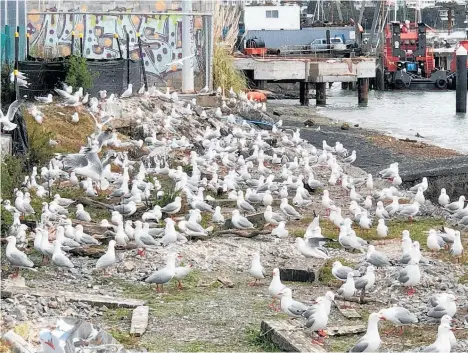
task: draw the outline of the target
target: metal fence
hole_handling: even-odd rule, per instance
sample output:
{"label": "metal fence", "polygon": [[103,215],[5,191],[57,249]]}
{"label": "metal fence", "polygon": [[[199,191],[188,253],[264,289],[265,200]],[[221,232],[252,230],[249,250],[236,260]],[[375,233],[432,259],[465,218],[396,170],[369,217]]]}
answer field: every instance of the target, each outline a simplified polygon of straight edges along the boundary
{"label": "metal fence", "polygon": [[[70,55],[73,49],[73,55],[81,55],[87,59],[106,60],[122,58],[137,61],[141,60],[138,37],[141,39],[143,64],[148,78],[148,83],[160,86],[168,86],[178,89],[181,85],[181,72],[183,64],[193,65],[195,74],[195,88],[199,89],[207,85],[211,86],[212,58],[213,43],[212,36],[212,14],[202,13],[189,14],[180,12],[170,13],[139,13],[112,11],[114,12],[27,12],[27,32],[29,36],[29,54],[31,58],[49,61],[53,61]],[[192,58],[188,59],[182,57],[182,21],[187,15],[190,20],[190,27],[193,35]]]}

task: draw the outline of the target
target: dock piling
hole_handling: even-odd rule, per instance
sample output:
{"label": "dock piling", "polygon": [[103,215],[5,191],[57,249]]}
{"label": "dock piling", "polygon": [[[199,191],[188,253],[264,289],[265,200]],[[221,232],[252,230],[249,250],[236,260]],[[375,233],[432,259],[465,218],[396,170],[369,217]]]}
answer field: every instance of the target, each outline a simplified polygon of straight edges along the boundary
{"label": "dock piling", "polygon": [[348,82],[343,82],[341,83],[341,87],[343,90],[347,90],[348,88]]}
{"label": "dock piling", "polygon": [[456,52],[456,71],[457,75],[456,82],[456,113],[466,113],[467,105],[467,50],[461,45]]}
{"label": "dock piling", "polygon": [[367,78],[359,78],[358,81],[358,101],[359,105],[363,106],[367,106],[368,102],[369,83],[369,79]]}
{"label": "dock piling", "polygon": [[322,106],[326,105],[326,83],[322,83],[317,83],[315,84],[316,88],[316,105],[318,106]]}
{"label": "dock piling", "polygon": [[308,106],[309,104],[309,82],[300,82],[300,104],[303,106]]}

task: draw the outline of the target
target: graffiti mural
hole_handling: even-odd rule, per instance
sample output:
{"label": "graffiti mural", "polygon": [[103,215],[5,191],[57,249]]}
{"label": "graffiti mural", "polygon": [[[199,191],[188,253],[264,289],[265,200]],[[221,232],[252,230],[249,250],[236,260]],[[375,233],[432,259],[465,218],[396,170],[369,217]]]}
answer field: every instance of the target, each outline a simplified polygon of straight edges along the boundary
{"label": "graffiti mural", "polygon": [[[137,33],[139,33],[142,41],[144,65],[148,73],[162,77],[181,69],[181,64],[172,64],[175,60],[182,59],[182,15],[170,15],[162,13],[156,13],[149,15],[134,15],[130,13],[131,9],[121,8],[113,9],[112,12],[122,12],[118,15],[108,15],[102,12],[94,14],[69,14],[73,12],[86,12],[82,9],[70,9],[66,15],[49,8],[50,14],[37,14],[35,10],[28,10],[27,30],[30,36],[31,53],[42,52],[54,51],[54,56],[66,56],[71,54],[72,31],[75,33],[74,42],[75,53],[80,49],[80,33],[83,37],[83,53],[86,58],[99,59],[111,59],[120,57],[117,41],[115,35],[119,37],[123,57],[125,58],[128,44],[130,52],[130,58],[136,60],[140,58]],[[195,15],[192,22],[195,40],[195,72],[203,71],[205,63],[204,46],[206,42],[203,31],[203,18]],[[129,33],[129,44],[126,39],[126,33]]]}

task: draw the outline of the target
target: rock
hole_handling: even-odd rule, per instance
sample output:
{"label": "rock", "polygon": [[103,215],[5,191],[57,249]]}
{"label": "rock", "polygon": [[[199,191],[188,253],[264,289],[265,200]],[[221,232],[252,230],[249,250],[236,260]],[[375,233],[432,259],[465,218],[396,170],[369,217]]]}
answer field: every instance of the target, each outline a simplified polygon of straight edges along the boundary
{"label": "rock", "polygon": [[22,321],[26,320],[27,319],[27,315],[18,308],[15,308],[11,313],[11,315],[15,316],[17,320]]}
{"label": "rock", "polygon": [[305,127],[310,127],[315,125],[315,122],[311,119],[309,119],[305,121],[304,124]]}
{"label": "rock", "polygon": [[49,301],[48,306],[49,308],[56,309],[58,307],[58,303],[55,301]]}
{"label": "rock", "polygon": [[359,127],[361,125],[357,124],[354,124],[354,127]]}
{"label": "rock", "polygon": [[123,272],[130,272],[134,270],[135,268],[135,263],[132,261],[124,261],[123,265],[122,263],[122,268]]}
{"label": "rock", "polygon": [[345,122],[345,123],[342,124],[341,127],[342,130],[349,130],[350,126],[349,124]]}
{"label": "rock", "polygon": [[233,288],[234,287],[234,283],[230,280],[228,278],[222,277],[220,277],[216,280],[218,281],[225,287],[229,288]]}
{"label": "rock", "polygon": [[15,321],[15,320],[12,316],[8,315],[6,315],[2,317],[3,321],[6,323],[14,323]]}
{"label": "rock", "polygon": [[281,113],[277,111],[273,111],[273,115],[277,116],[281,116]]}

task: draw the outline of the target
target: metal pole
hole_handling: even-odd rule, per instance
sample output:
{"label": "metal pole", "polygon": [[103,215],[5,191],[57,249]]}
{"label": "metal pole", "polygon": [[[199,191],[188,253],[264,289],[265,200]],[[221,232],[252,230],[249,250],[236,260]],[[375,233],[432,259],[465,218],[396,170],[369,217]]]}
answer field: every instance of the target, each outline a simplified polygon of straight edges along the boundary
{"label": "metal pole", "polygon": [[[194,59],[192,56],[195,54],[194,51],[193,15],[185,15],[182,19],[182,58],[188,58],[184,60],[182,68],[182,92],[187,93],[192,93],[194,90]],[[192,0],[186,0],[182,2],[182,8],[183,12],[192,13]]]}
{"label": "metal pole", "polygon": [[80,49],[81,57],[85,56],[84,55],[83,50],[83,33],[81,33],[79,34],[80,42]]}
{"label": "metal pole", "polygon": [[456,52],[456,70],[457,74],[456,83],[456,113],[466,113],[467,107],[467,50],[461,45]]}
{"label": "metal pole", "polygon": [[142,46],[141,40],[140,33],[137,33],[138,42],[140,58],[141,69],[142,71],[145,88],[146,92],[148,89],[148,85],[147,78],[144,61]]}
{"label": "metal pole", "polygon": [[19,0],[16,0],[16,22],[15,24],[17,28],[17,32],[18,31],[19,21]]}
{"label": "metal pole", "polygon": [[74,41],[75,33],[73,30],[71,33],[71,56],[75,55],[74,54]]}
{"label": "metal pole", "polygon": [[30,37],[29,33],[26,33],[26,53],[27,55],[26,60],[29,60],[30,54]]}
{"label": "metal pole", "polygon": [[130,33],[126,32],[126,43],[127,41],[126,50],[127,68],[127,85],[130,84],[130,39],[129,34]]}
{"label": "metal pole", "polygon": [[122,52],[119,38],[117,34],[114,34],[114,37],[116,40],[119,52],[119,56],[121,60],[123,57],[123,56]]}
{"label": "metal pole", "polygon": [[15,53],[14,72],[14,84],[16,96],[16,100],[18,100],[20,95],[19,94],[19,88],[17,80],[18,71],[19,67],[19,26],[17,26],[17,30],[15,33]]}

